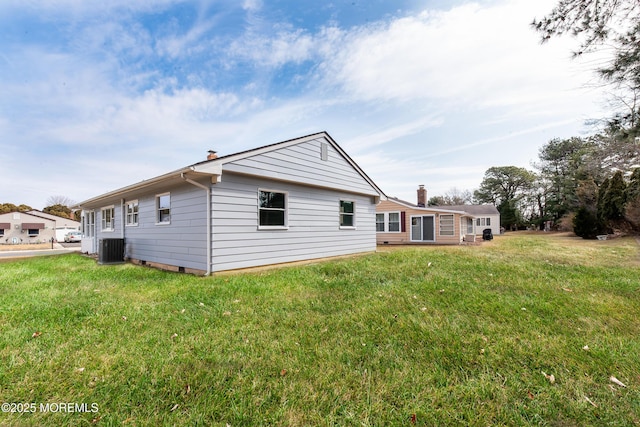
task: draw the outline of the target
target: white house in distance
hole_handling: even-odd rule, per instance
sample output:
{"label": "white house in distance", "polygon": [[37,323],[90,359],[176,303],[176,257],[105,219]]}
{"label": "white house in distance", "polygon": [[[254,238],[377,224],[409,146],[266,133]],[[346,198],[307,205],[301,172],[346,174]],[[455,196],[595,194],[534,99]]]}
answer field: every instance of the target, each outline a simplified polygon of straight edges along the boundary
{"label": "white house in distance", "polygon": [[75,207],[82,209],[83,229],[82,252],[99,253],[105,239],[123,240],[125,258],[134,262],[179,271],[206,274],[227,270],[358,253],[376,250],[375,207],[384,193],[326,132],[309,135],[218,158],[213,151],[206,160],[81,202]]}
{"label": "white house in distance", "polygon": [[0,244],[30,244],[50,242],[55,235],[55,228],[56,224],[55,220],[25,212],[11,212],[0,214]]}
{"label": "white house in distance", "polygon": [[75,230],[80,230],[81,223],[69,218],[65,218],[47,213],[37,210],[32,210],[27,212],[28,213],[55,221],[55,237],[57,241],[61,242],[64,240],[64,236],[69,232]]}

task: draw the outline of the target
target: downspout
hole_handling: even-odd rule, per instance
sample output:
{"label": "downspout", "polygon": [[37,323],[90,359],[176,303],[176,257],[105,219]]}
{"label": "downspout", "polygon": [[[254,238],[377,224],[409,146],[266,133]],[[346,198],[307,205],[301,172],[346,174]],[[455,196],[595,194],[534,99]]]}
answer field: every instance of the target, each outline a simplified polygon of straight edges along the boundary
{"label": "downspout", "polygon": [[184,173],[181,173],[181,178],[185,181],[206,191],[206,196],[207,228],[206,239],[207,267],[206,276],[210,275],[212,271],[212,226],[211,203],[211,188],[197,182],[186,177]]}
{"label": "downspout", "polygon": [[126,260],[126,247],[125,232],[125,228],[126,214],[124,206],[125,200],[124,198],[121,198],[121,236],[124,241],[124,247],[125,251],[124,255]]}
{"label": "downspout", "polygon": [[121,237],[124,238],[125,236],[125,221],[124,198],[122,198],[121,201]]}

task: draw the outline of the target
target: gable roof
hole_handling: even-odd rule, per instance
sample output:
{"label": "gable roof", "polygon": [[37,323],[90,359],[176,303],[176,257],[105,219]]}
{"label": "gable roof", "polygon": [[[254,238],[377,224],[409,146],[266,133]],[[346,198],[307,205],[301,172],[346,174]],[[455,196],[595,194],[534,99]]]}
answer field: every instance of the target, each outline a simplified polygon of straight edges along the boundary
{"label": "gable roof", "polygon": [[463,211],[471,214],[475,216],[490,215],[499,215],[499,211],[497,209],[494,205],[454,205],[446,207],[449,209],[459,211]]}
{"label": "gable roof", "polygon": [[324,138],[372,188],[379,196],[386,197],[384,193],[373,181],[333,139],[327,132],[323,131],[318,133],[283,141],[236,153],[218,157],[214,159],[198,162],[180,169],[112,191],[76,204],[73,208],[82,208],[129,195],[138,193],[143,190],[150,189],[164,185],[171,181],[183,180],[186,176],[190,178],[208,176],[215,182],[222,176],[224,165],[242,159],[309,141],[320,138]]}
{"label": "gable roof", "polygon": [[495,215],[499,215],[499,212],[494,205],[456,205],[434,206],[419,207],[418,205],[396,198],[387,198],[388,201],[394,202],[405,206],[414,209],[450,213],[461,213],[476,217],[478,216]]}
{"label": "gable roof", "polygon": [[[13,211],[0,214],[0,218],[5,217],[9,219],[9,221],[16,223],[22,223],[25,219],[33,221],[43,221],[55,223],[55,220],[38,215],[28,212],[16,211]],[[21,218],[17,219],[13,218],[14,214],[19,214]],[[25,214],[29,218],[24,218]]]}

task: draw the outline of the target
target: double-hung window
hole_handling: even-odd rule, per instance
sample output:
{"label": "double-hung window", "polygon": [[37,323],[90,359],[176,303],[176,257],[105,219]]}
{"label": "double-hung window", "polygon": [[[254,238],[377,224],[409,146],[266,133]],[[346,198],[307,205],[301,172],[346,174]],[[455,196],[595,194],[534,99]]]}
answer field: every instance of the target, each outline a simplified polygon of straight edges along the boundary
{"label": "double-hung window", "polygon": [[352,201],[340,200],[340,228],[351,228],[355,227],[355,202]]}
{"label": "double-hung window", "polygon": [[106,207],[101,209],[101,231],[114,231],[114,206],[109,206],[111,207]]}
{"label": "double-hung window", "polygon": [[287,193],[274,191],[259,190],[258,199],[259,221],[259,228],[287,228]]}
{"label": "double-hung window", "polygon": [[171,219],[171,200],[170,193],[164,193],[156,196],[156,224],[169,224]]}
{"label": "double-hung window", "polygon": [[376,213],[376,232],[389,232],[396,233],[401,231],[401,212],[385,212],[383,213]]}
{"label": "double-hung window", "polygon": [[376,213],[376,232],[385,232],[385,214],[383,213]]}
{"label": "double-hung window", "polygon": [[138,225],[139,206],[137,200],[133,200],[135,201],[130,201],[126,203],[126,226],[133,226]]}
{"label": "double-hung window", "polygon": [[388,215],[388,231],[391,232],[400,232],[401,227],[400,226],[400,212],[389,212]]}

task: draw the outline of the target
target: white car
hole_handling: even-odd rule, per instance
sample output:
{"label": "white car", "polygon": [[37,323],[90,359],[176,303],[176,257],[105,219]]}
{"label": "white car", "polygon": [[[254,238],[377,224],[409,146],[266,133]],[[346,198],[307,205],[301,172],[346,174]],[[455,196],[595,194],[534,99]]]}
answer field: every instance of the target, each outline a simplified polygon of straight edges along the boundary
{"label": "white car", "polygon": [[76,242],[81,242],[82,234],[80,231],[71,231],[64,236],[64,242],[69,242],[67,243]]}

